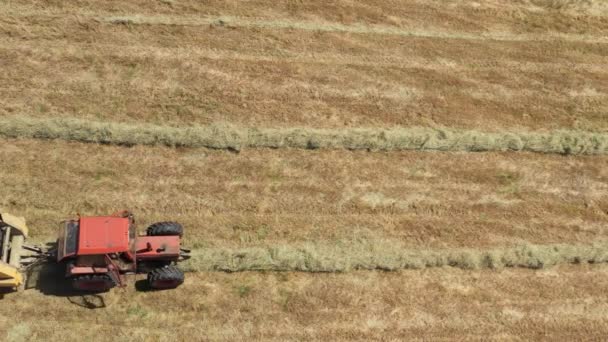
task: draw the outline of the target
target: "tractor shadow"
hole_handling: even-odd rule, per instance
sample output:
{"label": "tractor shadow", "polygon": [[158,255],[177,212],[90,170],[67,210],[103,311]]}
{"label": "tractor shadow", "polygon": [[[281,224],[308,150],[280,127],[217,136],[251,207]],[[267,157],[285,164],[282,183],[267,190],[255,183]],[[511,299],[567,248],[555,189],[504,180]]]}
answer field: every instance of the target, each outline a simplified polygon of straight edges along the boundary
{"label": "tractor shadow", "polygon": [[0,288],[0,300],[4,298],[5,294],[8,294],[14,292],[10,289]]}
{"label": "tractor shadow", "polygon": [[[58,263],[50,260],[32,267],[27,270],[26,275],[25,289],[35,289],[46,295],[50,296],[65,297],[72,304],[89,309],[98,309],[107,307],[105,301],[101,293],[83,293],[72,288],[71,280],[65,277],[66,264],[62,263]],[[54,243],[47,246],[53,248]]]}

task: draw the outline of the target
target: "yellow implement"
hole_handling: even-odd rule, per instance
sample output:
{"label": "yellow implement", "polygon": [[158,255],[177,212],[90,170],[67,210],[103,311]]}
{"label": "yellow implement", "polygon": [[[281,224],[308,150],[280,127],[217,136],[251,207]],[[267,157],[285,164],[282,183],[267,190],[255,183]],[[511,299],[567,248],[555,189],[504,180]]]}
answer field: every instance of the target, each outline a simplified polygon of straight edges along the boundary
{"label": "yellow implement", "polygon": [[23,282],[23,277],[20,272],[22,251],[24,242],[28,235],[28,230],[24,218],[17,217],[7,213],[0,213],[0,288],[18,288]]}

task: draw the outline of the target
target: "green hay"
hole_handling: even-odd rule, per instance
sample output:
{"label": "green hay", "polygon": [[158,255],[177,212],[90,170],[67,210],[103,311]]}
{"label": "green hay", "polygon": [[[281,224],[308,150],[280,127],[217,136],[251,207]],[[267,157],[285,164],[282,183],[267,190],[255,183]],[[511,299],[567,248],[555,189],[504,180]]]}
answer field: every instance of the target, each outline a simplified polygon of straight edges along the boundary
{"label": "green hay", "polygon": [[545,245],[522,245],[514,247],[485,250],[469,249],[449,249],[427,250],[405,248],[394,242],[375,240],[377,241],[358,240],[354,241],[339,241],[335,243],[310,243],[297,246],[255,247],[238,249],[222,248],[214,248],[195,250],[192,258],[183,265],[187,271],[224,271],[228,272],[251,271],[290,271],[313,272],[346,272],[354,270],[378,270],[393,271],[405,269],[418,269],[449,266],[464,269],[498,269],[506,267],[517,267],[539,269],[560,264],[583,263],[601,263],[608,262],[608,243],[600,243],[589,245],[569,245],[565,244]]}
{"label": "green hay", "polygon": [[66,118],[37,119],[26,117],[0,117],[0,136],[14,138],[55,139],[93,143],[124,145],[157,145],[175,147],[197,147],[238,150],[248,148],[344,149],[355,150],[386,151],[396,150],[477,151],[527,151],[545,153],[574,154],[608,154],[608,133],[563,130],[546,132],[511,132],[493,133],[468,130],[410,127],[403,127],[386,129],[378,128],[324,129],[300,128],[242,128],[226,124],[214,124],[207,126],[173,127],[148,124],[128,124],[109,122],[100,122]]}

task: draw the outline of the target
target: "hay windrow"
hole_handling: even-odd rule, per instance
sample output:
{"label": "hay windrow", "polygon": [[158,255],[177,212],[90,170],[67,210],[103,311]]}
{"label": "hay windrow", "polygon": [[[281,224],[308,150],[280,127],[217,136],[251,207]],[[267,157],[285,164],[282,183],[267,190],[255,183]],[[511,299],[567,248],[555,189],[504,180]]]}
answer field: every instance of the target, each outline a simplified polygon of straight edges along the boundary
{"label": "hay windrow", "polygon": [[375,270],[394,271],[406,269],[419,269],[448,266],[464,269],[499,269],[507,267],[516,267],[538,269],[560,264],[585,263],[601,263],[608,262],[608,243],[598,243],[591,245],[570,245],[566,244],[538,245],[525,244],[513,247],[483,250],[473,249],[442,249],[430,250],[405,248],[397,243],[389,241],[357,240],[355,241],[340,241],[333,243],[310,243],[297,246],[284,245],[235,249],[227,248],[207,248],[193,251],[193,257],[182,266],[189,271],[223,271],[228,272],[251,271],[289,271],[312,272],[345,272],[355,270]]}
{"label": "hay windrow", "polygon": [[355,150],[386,151],[396,150],[477,151],[527,151],[545,153],[574,154],[608,154],[608,133],[567,130],[540,132],[486,132],[440,128],[403,127],[393,128],[355,128],[333,129],[293,128],[246,128],[225,124],[214,124],[207,126],[173,127],[157,125],[91,121],[71,118],[58,118],[42,119],[12,116],[0,118],[0,136],[11,138],[57,139],[93,143],[124,145],[158,145],[174,147],[197,147],[238,150],[248,148],[344,149]]}

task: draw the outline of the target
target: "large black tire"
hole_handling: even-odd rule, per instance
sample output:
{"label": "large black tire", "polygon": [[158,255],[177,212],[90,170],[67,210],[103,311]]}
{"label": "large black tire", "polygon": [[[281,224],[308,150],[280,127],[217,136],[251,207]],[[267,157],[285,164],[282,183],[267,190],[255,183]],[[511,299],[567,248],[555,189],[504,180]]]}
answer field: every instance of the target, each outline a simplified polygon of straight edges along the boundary
{"label": "large black tire", "polygon": [[110,276],[105,274],[94,274],[92,275],[84,275],[74,276],[72,279],[72,287],[77,290],[81,291],[94,292],[103,292],[107,291],[116,286],[116,283],[112,280]]}
{"label": "large black tire", "polygon": [[155,269],[148,273],[147,278],[148,283],[151,289],[169,289],[176,288],[184,282],[185,275],[180,269],[173,265],[169,265],[171,266],[167,266]]}
{"label": "large black tire", "polygon": [[154,260],[152,261],[142,261],[137,263],[137,273],[148,273],[155,269],[169,266],[174,262],[170,261],[161,260],[159,261]]}
{"label": "large black tire", "polygon": [[150,225],[147,229],[147,236],[183,236],[183,229],[182,225],[176,222],[160,222]]}

